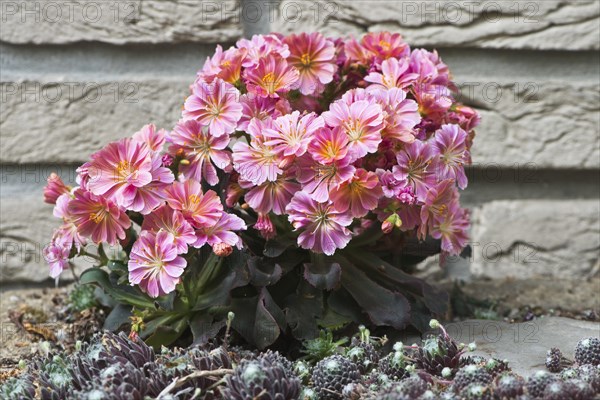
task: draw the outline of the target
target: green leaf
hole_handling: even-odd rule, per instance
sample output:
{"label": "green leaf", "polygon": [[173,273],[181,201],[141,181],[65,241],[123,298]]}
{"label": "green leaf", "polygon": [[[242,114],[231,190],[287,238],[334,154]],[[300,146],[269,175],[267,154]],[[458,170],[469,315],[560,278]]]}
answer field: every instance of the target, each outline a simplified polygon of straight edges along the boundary
{"label": "green leaf", "polygon": [[110,296],[117,301],[123,303],[143,308],[147,308],[154,309],[154,304],[152,300],[146,296],[141,294],[136,294],[131,287],[119,287],[111,283],[107,272],[99,268],[90,268],[82,273],[80,279],[80,284],[95,284],[99,286]]}
{"label": "green leaf", "polygon": [[391,291],[379,285],[367,277],[365,273],[356,267],[347,260],[341,258],[344,270],[342,277],[342,284],[366,313],[374,324],[391,326],[397,329],[403,329],[410,321],[410,305],[407,299],[402,294]]}
{"label": "green leaf", "polygon": [[117,331],[121,327],[126,324],[130,323],[130,318],[132,315],[132,307],[124,304],[117,304],[110,312],[106,318],[104,322],[103,328],[107,330],[113,331]]}
{"label": "green leaf", "polygon": [[112,271],[118,272],[122,272],[126,273],[128,270],[127,265],[125,262],[118,260],[109,260],[106,264],[109,270]]}
{"label": "green leaf", "polygon": [[213,283],[212,287],[204,288],[203,292],[197,294],[196,301],[192,308],[193,311],[200,311],[212,307],[227,304],[235,278],[235,274],[232,272],[223,278]]}
{"label": "green leaf", "polygon": [[182,318],[182,314],[172,313],[160,313],[152,319],[145,321],[143,330],[139,334],[144,338],[148,337],[161,327],[168,327],[175,324]]}
{"label": "green leaf", "polygon": [[145,341],[148,345],[152,347],[157,351],[163,346],[167,346],[171,344],[177,340],[184,333],[186,328],[188,325],[188,317],[186,316],[176,321],[173,325],[163,325],[157,326],[153,332]]}
{"label": "green leaf", "polygon": [[166,311],[173,311],[174,307],[174,303],[176,296],[177,293],[178,292],[174,291],[166,295],[158,297],[155,301],[155,305],[159,306],[155,308],[159,308]]}

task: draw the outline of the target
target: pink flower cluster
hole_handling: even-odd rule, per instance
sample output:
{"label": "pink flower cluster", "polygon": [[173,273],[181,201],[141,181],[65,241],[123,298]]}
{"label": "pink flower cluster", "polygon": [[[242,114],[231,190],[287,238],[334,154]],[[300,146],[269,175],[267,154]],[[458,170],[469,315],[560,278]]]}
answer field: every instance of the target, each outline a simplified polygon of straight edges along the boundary
{"label": "pink flower cluster", "polygon": [[[458,190],[468,186],[464,166],[470,163],[470,146],[480,117],[474,110],[455,102],[450,72],[437,53],[421,49],[411,49],[398,33],[369,33],[359,40],[329,39],[318,33],[284,36],[272,33],[239,40],[236,46],[223,51],[220,45],[199,71],[183,107],[182,117],[170,133],[148,125],[130,138],[107,145],[79,169],[79,188],[69,189],[55,176],[50,177],[45,200],[56,204],[55,213],[65,224],[56,232],[47,252],[53,277],[63,270],[74,247],[79,251],[89,238],[96,243],[118,244],[132,230],[130,217],[133,212],[145,217],[129,258],[130,281],[154,297],[173,291],[187,263],[182,256],[191,247],[210,245],[217,254],[226,255],[243,244],[236,232],[247,226],[233,211],[253,211],[256,221],[252,228],[268,240],[278,235],[273,216],[284,216],[297,233],[299,247],[330,256],[347,245],[364,227],[379,219],[384,234],[396,229],[424,238],[428,235],[441,240],[443,252],[458,254],[467,243],[468,213],[460,207]],[[222,187],[223,193],[202,189],[202,184]]]}
{"label": "pink flower cluster", "polygon": [[[176,180],[174,174],[166,165],[163,151],[168,133],[149,124],[131,137],[111,143],[91,156],[91,160],[78,169],[78,187],[69,189],[55,173],[48,178],[48,184],[44,192],[45,200],[55,206],[54,214],[63,220],[63,225],[55,231],[50,245],[45,248],[44,255],[50,266],[50,276],[57,277],[69,264],[69,257],[82,251],[89,239],[96,244],[124,245],[128,238],[138,236],[129,255],[129,280],[154,298],[173,291],[187,263],[181,255],[188,253],[188,247],[198,248],[208,244],[222,253],[233,246],[241,247],[241,240],[234,231],[245,229],[245,224],[241,218],[225,212],[221,200],[213,190],[203,191],[200,182],[192,178]],[[141,215],[143,219],[138,233],[134,234],[130,215]]]}

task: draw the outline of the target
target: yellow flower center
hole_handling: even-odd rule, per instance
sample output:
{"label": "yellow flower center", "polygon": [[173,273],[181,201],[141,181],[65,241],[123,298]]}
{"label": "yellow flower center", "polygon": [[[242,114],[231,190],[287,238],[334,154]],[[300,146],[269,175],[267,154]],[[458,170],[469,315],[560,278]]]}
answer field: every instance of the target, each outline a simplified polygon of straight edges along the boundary
{"label": "yellow flower center", "polygon": [[98,224],[103,221],[107,214],[105,209],[103,208],[102,208],[96,212],[90,213],[90,220],[97,224]]}
{"label": "yellow flower center", "polygon": [[312,61],[309,54],[308,53],[304,53],[300,58],[300,62],[306,67],[308,67],[310,66]]}
{"label": "yellow flower center", "polygon": [[275,77],[273,73],[272,72],[268,72],[262,79],[265,84],[270,84],[274,83],[275,79]]}
{"label": "yellow flower center", "polygon": [[192,204],[195,205],[199,204],[200,200],[199,196],[193,194],[188,197],[188,201]]}
{"label": "yellow flower center", "polygon": [[391,43],[384,40],[381,40],[379,43],[380,47],[384,50],[390,50],[391,46]]}

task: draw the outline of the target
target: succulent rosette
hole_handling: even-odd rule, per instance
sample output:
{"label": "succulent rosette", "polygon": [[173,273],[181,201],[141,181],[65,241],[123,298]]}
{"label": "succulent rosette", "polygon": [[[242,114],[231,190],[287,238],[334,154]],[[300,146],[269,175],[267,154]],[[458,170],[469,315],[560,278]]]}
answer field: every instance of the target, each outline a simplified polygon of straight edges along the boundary
{"label": "succulent rosette", "polygon": [[[228,311],[239,311],[232,327],[251,343],[263,348],[273,343],[279,335],[290,334],[299,339],[315,337],[320,327],[354,322],[402,329],[410,323],[422,329],[418,313],[441,314],[447,309],[447,296],[408,273],[414,264],[433,254],[459,255],[467,244],[468,212],[459,205],[459,190],[468,186],[464,167],[470,163],[470,149],[479,117],[475,111],[455,101],[450,73],[436,52],[410,48],[399,33],[370,33],[359,39],[337,40],[315,33],[285,36],[273,34],[244,39],[225,51],[220,46],[201,68],[183,105],[182,117],[169,132],[151,125],[96,152],[78,171],[77,187],[68,187],[53,173],[44,194],[46,201],[56,205],[55,215],[64,220],[45,252],[54,278],[71,265],[74,256],[92,256],[99,265],[84,272],[81,281],[99,285],[120,304],[119,315],[138,317],[135,329],[152,344],[168,344],[189,329],[199,341],[215,335],[223,325]],[[108,244],[121,250],[108,252]]]}

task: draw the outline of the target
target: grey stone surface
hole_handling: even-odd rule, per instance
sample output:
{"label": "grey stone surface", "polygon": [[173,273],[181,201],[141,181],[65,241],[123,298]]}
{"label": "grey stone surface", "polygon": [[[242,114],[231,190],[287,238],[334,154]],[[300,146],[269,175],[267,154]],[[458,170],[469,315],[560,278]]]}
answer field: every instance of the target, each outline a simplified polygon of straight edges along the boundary
{"label": "grey stone surface", "polygon": [[206,43],[229,41],[241,37],[243,31],[241,22],[243,15],[238,0],[209,1],[205,0],[155,0],[95,1],[91,0],[75,1],[60,0],[22,1],[2,0],[0,4],[2,15],[2,24],[0,24],[0,36],[4,42],[19,44],[64,44],[84,41],[91,42],[97,41],[115,44],[134,43],[146,43],[201,42]]}
{"label": "grey stone surface", "polygon": [[347,0],[304,2],[285,0],[280,3],[279,11],[272,25],[273,30],[284,32],[317,31],[336,36],[351,34],[358,35],[368,31],[380,31],[385,30],[401,32],[412,46],[453,46],[546,50],[557,49],[579,50],[588,49],[598,49],[600,3],[594,0],[571,1],[565,0],[533,1],[522,0],[508,1],[451,1]]}
{"label": "grey stone surface", "polygon": [[545,370],[546,351],[552,347],[559,347],[566,357],[573,359],[574,350],[578,341],[585,337],[600,337],[600,324],[596,322],[590,322],[558,317],[544,317],[527,322],[512,324],[500,321],[482,320],[470,320],[446,325],[449,334],[458,341],[466,343],[475,342],[478,350],[473,353],[488,357],[494,357],[508,360],[511,368],[516,372],[524,376],[528,376],[539,370]]}
{"label": "grey stone surface", "polygon": [[597,273],[600,268],[600,203],[596,200],[565,201],[547,200],[538,200],[508,201],[504,200],[487,203],[473,209],[471,236],[473,251],[471,271],[475,277],[527,279],[539,275],[569,278],[588,276]]}
{"label": "grey stone surface", "polygon": [[480,109],[483,124],[477,130],[479,134],[473,148],[472,155],[475,162],[511,166],[522,166],[527,163],[533,163],[538,168],[598,168],[600,164],[600,121],[597,116],[600,111],[600,84],[549,82],[538,80],[505,83],[499,81],[477,82],[478,87],[461,92],[468,98],[467,102]]}
{"label": "grey stone surface", "polygon": [[38,163],[81,162],[87,160],[92,152],[100,149],[109,142],[132,134],[148,123],[169,129],[178,121],[185,96],[189,93],[191,78],[186,80],[170,79],[127,79],[111,81],[83,81],[72,83],[25,81],[0,84],[4,92],[15,90],[14,94],[8,95],[0,112],[0,128],[2,132],[2,147],[0,155],[4,162],[21,163]]}
{"label": "grey stone surface", "polygon": [[[20,282],[41,282],[50,279],[48,275],[48,268],[43,257],[43,249],[49,243],[54,229],[60,225],[60,221],[52,216],[52,206],[43,203],[41,189],[37,192],[12,198],[1,196],[0,235],[0,284],[5,285]],[[93,260],[80,258],[75,262],[79,269],[93,266]],[[72,280],[72,276],[68,271],[61,275],[61,280]]]}

